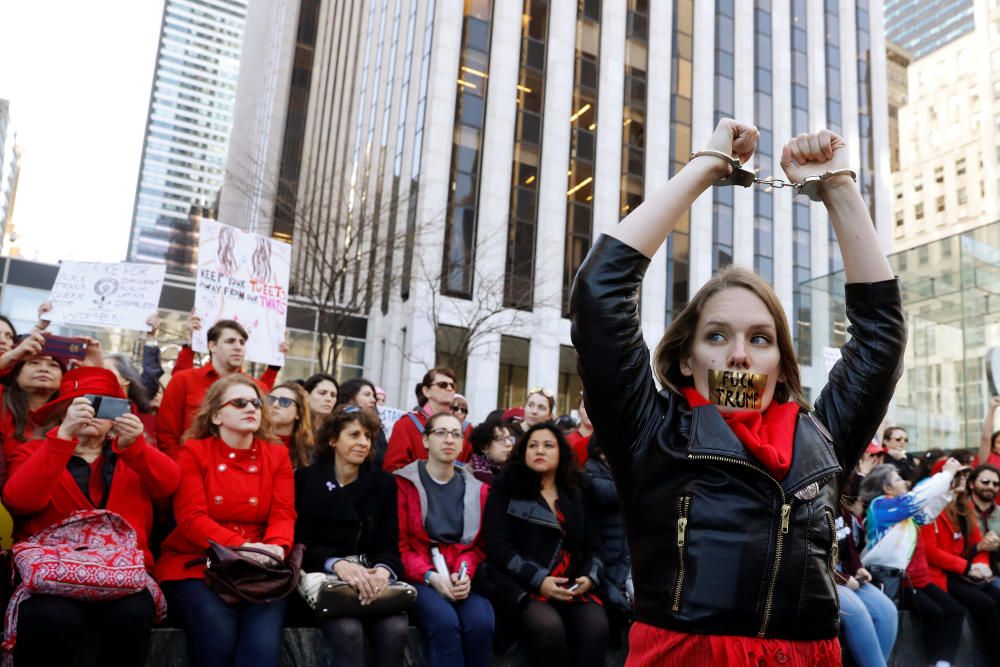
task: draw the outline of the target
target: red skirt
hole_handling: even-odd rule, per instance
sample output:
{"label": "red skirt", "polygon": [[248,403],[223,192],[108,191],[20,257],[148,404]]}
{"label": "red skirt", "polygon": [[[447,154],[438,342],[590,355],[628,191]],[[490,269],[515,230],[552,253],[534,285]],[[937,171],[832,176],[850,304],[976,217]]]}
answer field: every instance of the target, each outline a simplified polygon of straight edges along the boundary
{"label": "red skirt", "polygon": [[629,637],[629,652],[625,667],[660,667],[674,665],[688,667],[715,667],[722,665],[733,667],[838,667],[842,664],[840,644],[837,639],[799,641],[735,636],[687,634],[636,622],[632,625]]}

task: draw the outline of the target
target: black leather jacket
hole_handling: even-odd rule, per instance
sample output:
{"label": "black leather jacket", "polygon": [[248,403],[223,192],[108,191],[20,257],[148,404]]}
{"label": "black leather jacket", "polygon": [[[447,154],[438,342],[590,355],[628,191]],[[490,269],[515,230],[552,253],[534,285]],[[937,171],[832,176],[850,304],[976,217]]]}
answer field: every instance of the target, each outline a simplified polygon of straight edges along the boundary
{"label": "black leather jacket", "polygon": [[651,625],[690,633],[805,639],[835,638],[839,628],[838,602],[832,575],[835,558],[834,525],[844,471],[852,470],[881,421],[901,372],[906,335],[898,281],[848,285],[845,292],[851,337],[811,413],[800,414],[794,438],[793,462],[785,479],[778,483],[744,448],[713,405],[691,409],[684,398],[671,391],[657,392],[650,367],[650,356],[640,330],[637,290],[649,260],[636,250],[611,237],[600,236],[577,275],[572,294],[572,337],[578,353],[587,409],[611,465],[620,493],[633,563],[637,620]]}

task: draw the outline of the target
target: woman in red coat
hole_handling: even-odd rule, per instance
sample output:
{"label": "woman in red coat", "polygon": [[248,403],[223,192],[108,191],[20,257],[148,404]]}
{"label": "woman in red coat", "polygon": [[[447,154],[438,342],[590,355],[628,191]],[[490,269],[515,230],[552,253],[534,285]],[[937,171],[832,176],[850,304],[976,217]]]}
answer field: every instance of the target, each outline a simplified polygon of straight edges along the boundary
{"label": "woman in red coat", "polygon": [[275,443],[262,391],[251,378],[238,374],[218,380],[209,390],[177,456],[183,477],[174,498],[175,529],[165,540],[156,570],[172,609],[186,633],[191,664],[218,667],[230,665],[276,666],[280,658],[286,599],[264,604],[227,604],[203,582],[205,558],[210,539],[225,546],[254,546],[284,558],[292,546],[295,520],[293,471],[286,447]]}
{"label": "woman in red coat", "polygon": [[[154,562],[147,543],[153,522],[154,502],[167,500],[176,488],[181,476],[177,464],[144,440],[142,422],[131,413],[113,420],[97,419],[87,394],[125,398],[113,373],[100,367],[82,367],[66,373],[60,386],[60,397],[32,413],[35,422],[52,426],[43,438],[34,439],[17,448],[10,459],[10,476],[3,492],[3,502],[15,519],[14,540],[25,539],[81,510],[106,509],[120,515],[133,527],[149,568]],[[155,609],[150,590],[117,600],[93,602],[50,595],[32,595],[19,605],[14,659],[17,665],[71,665],[84,633],[96,626],[101,642],[99,665],[132,665],[145,663]]]}
{"label": "woman in red coat", "polygon": [[992,572],[989,565],[989,546],[983,539],[975,513],[970,503],[966,481],[968,468],[965,476],[956,479],[955,497],[938,517],[935,523],[921,528],[929,568],[935,584],[946,591],[966,609],[975,623],[980,645],[990,665],[1000,664],[1000,647],[995,640],[1000,634],[1000,590],[991,584]]}

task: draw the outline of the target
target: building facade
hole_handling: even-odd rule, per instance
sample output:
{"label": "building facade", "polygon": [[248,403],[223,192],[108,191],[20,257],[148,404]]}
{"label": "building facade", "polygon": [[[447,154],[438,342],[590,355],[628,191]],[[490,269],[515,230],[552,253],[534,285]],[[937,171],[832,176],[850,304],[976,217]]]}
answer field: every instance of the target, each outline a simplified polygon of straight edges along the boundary
{"label": "building facade", "polygon": [[893,245],[898,250],[920,246],[1000,219],[1000,4],[992,0],[975,0],[975,29],[924,57],[910,63],[906,71],[907,103],[898,109],[899,147],[899,164],[893,175]]}
{"label": "building facade", "polygon": [[176,246],[190,239],[190,221],[193,208],[215,210],[223,181],[239,71],[247,0],[166,0],[153,79],[143,150],[136,192],[128,254],[129,260],[167,264],[171,272],[191,274],[193,264],[176,259],[187,257],[187,248]]}
{"label": "building facade", "polygon": [[884,5],[885,27],[886,38],[910,52],[914,58],[922,58],[972,30],[975,23],[973,7],[975,0],[885,0]]}
{"label": "building facade", "polygon": [[[415,382],[438,360],[457,364],[474,417],[522,401],[529,385],[558,390],[560,413],[575,408],[579,387],[568,316],[568,296],[573,276],[597,235],[608,230],[704,146],[721,116],[754,121],[761,129],[761,144],[753,165],[763,175],[780,175],[780,148],[793,134],[830,126],[846,137],[864,195],[887,249],[891,231],[884,43],[881,4],[860,0],[663,1],[537,0],[443,2],[439,0],[376,0],[366,3],[317,3],[304,0],[275,20],[277,10],[249,7],[246,52],[276,50],[272,68],[246,89],[261,98],[260,81],[271,80],[272,108],[287,110],[242,151],[268,157],[257,175],[231,158],[232,179],[257,184],[258,196],[223,197],[220,220],[239,210],[254,217],[256,230],[293,241],[293,284],[305,291],[323,283],[322,255],[345,256],[336,287],[341,301],[362,293],[357,307],[369,316],[364,372],[389,390],[392,405],[409,406]],[[840,267],[824,207],[791,197],[790,190],[716,188],[697,201],[649,266],[642,288],[641,315],[645,339],[654,347],[666,325],[716,269],[731,262],[754,267],[773,282],[798,336],[805,385],[814,392],[825,382],[821,341],[810,334],[815,323],[825,332],[826,301],[796,287]],[[234,136],[261,125],[259,110],[236,114]]]}

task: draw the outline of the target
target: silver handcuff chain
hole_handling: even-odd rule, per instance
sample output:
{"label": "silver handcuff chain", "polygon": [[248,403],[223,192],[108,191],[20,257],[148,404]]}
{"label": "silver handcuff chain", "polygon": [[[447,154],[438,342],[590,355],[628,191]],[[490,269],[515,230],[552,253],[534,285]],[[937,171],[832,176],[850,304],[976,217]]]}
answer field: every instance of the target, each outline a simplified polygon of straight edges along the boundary
{"label": "silver handcuff chain", "polygon": [[841,169],[830,171],[818,176],[810,176],[800,183],[786,181],[773,175],[764,178],[758,177],[756,173],[744,168],[739,159],[727,155],[721,151],[709,150],[703,150],[690,155],[689,160],[701,156],[711,156],[720,158],[728,162],[732,168],[731,173],[725,177],[716,181],[713,185],[720,186],[732,186],[739,185],[745,188],[755,184],[763,185],[776,189],[789,187],[795,190],[797,194],[803,194],[807,196],[813,201],[821,201],[819,194],[819,186],[827,179],[836,175],[849,175],[856,182],[856,173],[849,169]]}

